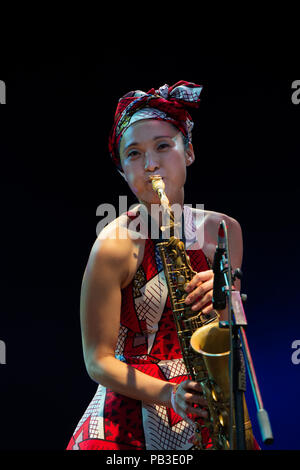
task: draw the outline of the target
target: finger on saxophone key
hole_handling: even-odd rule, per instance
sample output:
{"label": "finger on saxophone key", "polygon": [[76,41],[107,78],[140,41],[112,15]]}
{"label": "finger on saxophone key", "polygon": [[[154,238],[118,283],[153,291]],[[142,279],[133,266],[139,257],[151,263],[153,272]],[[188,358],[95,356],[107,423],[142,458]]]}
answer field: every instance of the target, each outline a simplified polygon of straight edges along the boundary
{"label": "finger on saxophone key", "polygon": [[195,408],[195,409],[197,413],[200,417],[207,418],[208,416],[208,412],[204,409],[199,408]]}
{"label": "finger on saxophone key", "polygon": [[199,393],[203,395],[203,392],[201,384],[195,381],[189,381],[187,385],[188,385],[188,387],[194,391]]}

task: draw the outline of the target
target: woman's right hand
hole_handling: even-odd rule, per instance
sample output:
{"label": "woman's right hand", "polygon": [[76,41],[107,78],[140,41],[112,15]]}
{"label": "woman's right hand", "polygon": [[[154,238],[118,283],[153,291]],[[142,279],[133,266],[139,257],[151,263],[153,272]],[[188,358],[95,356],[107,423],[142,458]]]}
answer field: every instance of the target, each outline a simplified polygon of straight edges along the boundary
{"label": "woman's right hand", "polygon": [[[175,412],[179,415],[192,426],[194,427],[195,423],[186,415],[190,414],[198,416],[202,418],[208,418],[208,412],[200,407],[207,407],[207,402],[203,396],[202,388],[200,384],[194,381],[187,380],[185,381],[174,385],[172,390],[171,403],[173,408]],[[196,408],[193,405],[194,403],[201,406]]]}

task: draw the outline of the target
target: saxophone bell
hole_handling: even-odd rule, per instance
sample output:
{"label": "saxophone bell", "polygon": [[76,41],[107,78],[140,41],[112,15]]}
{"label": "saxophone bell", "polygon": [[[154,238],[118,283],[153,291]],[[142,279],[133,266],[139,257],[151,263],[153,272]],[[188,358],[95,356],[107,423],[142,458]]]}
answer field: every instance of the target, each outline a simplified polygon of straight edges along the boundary
{"label": "saxophone bell", "polygon": [[209,377],[213,383],[217,384],[219,390],[222,390],[222,394],[215,388],[211,391],[212,397],[215,402],[220,400],[227,402],[230,397],[230,390],[229,375],[225,372],[229,370],[230,338],[228,329],[220,328],[219,325],[219,320],[217,319],[202,326],[195,331],[192,335],[190,341],[191,346],[195,352],[202,355]]}
{"label": "saxophone bell", "polygon": [[202,326],[202,327],[197,329],[192,335],[190,342],[193,349],[198,353],[202,354],[207,357],[227,357],[230,353],[230,338],[228,329],[219,327],[219,321],[218,319],[213,322]]}

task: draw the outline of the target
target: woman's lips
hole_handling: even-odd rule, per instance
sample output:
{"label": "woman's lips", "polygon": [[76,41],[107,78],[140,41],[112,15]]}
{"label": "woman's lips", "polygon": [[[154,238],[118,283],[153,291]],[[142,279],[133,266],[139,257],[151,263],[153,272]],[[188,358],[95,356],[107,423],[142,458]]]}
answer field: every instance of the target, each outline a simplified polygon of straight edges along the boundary
{"label": "woman's lips", "polygon": [[[150,183],[151,185],[152,182],[150,178],[148,178],[147,180],[146,178],[146,182]],[[164,182],[166,178],[164,176],[160,178],[163,180]],[[157,175],[152,175],[155,176]]]}

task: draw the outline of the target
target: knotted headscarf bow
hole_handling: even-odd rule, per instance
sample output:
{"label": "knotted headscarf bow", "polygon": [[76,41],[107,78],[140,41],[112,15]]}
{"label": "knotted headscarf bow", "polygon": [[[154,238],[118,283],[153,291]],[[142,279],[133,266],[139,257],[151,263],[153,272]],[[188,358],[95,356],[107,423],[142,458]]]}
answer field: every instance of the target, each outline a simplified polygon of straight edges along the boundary
{"label": "knotted headscarf bow", "polygon": [[167,121],[171,123],[176,127],[191,141],[191,132],[194,125],[191,117],[186,108],[198,108],[200,101],[200,95],[203,87],[190,82],[180,81],[170,87],[166,84],[162,86],[157,90],[153,88],[146,93],[140,90],[132,91],[120,98],[116,111],[114,119],[114,123],[109,136],[109,151],[112,158],[118,169],[122,171],[119,154],[119,148],[121,137],[129,126],[135,122],[142,119],[155,119]]}

